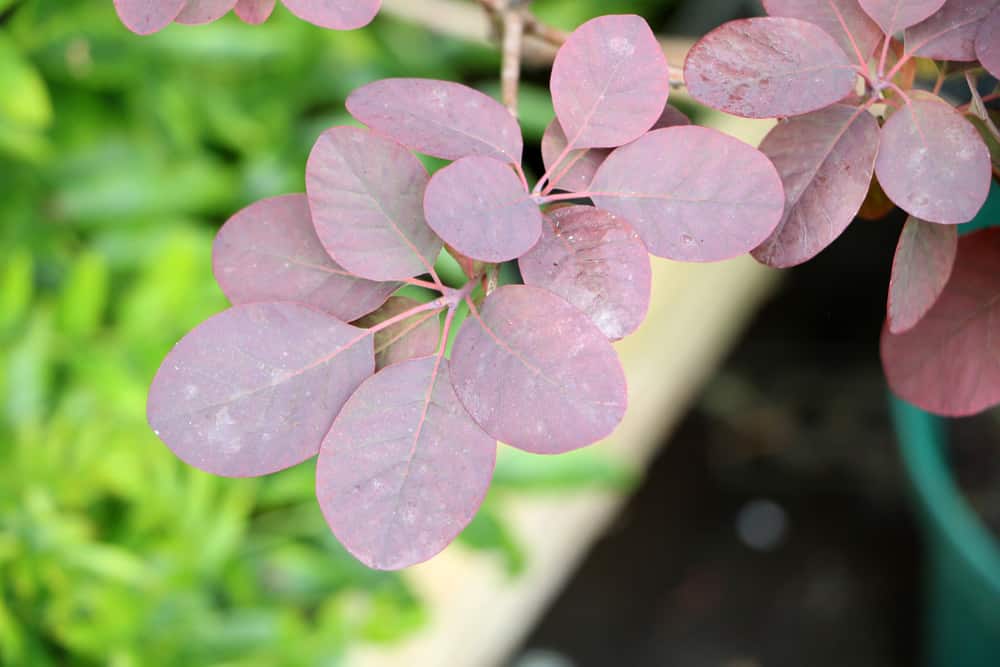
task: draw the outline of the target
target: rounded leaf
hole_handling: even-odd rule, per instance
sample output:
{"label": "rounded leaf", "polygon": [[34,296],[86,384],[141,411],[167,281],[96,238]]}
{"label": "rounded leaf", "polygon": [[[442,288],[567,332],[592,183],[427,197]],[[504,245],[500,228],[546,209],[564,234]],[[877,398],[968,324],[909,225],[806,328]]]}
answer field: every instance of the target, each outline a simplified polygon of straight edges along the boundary
{"label": "rounded leaf", "polygon": [[186,0],[186,4],[175,20],[179,23],[194,25],[208,23],[217,20],[234,8],[237,0]]}
{"label": "rounded leaf", "polygon": [[1000,0],[947,0],[941,9],[924,21],[906,30],[905,35],[905,43],[907,51],[918,56],[942,60],[965,61],[976,61],[976,38],[983,20],[989,15],[992,9],[1000,4]]}
{"label": "rounded leaf", "polygon": [[[414,315],[375,333],[374,340],[376,370],[407,360],[434,354],[438,347],[441,329],[439,318],[439,311],[425,311]],[[381,308],[354,323],[359,327],[368,328],[422,305],[408,297],[394,296],[389,298]]]}
{"label": "rounded leaf", "polygon": [[517,121],[503,105],[481,92],[457,83],[426,79],[395,78],[376,81],[355,90],[346,100],[347,110],[359,121],[419,152],[450,160],[473,155],[486,156],[513,163],[521,163],[523,141]]}
{"label": "rounded leaf", "polygon": [[882,334],[881,350],[883,366],[891,388],[900,397],[928,411],[947,416],[971,415],[1000,403],[1000,339],[997,335],[997,323],[1000,319],[1000,283],[997,279],[997,268],[1000,264],[1000,229],[993,228],[979,231],[960,238],[952,275],[937,301],[915,327],[900,335],[893,335],[886,326]]}
{"label": "rounded leaf", "polygon": [[308,306],[292,303],[265,303],[236,306],[207,320],[182,339],[167,356],[154,378],[148,397],[147,418],[154,431],[180,459],[202,470],[222,476],[243,477],[269,474],[301,462],[315,455],[334,418],[350,395],[374,369],[371,335]]}
{"label": "rounded leaf", "polygon": [[625,377],[615,352],[604,334],[582,312],[548,290],[524,285],[500,287],[483,302],[481,312],[469,314],[452,348],[451,375],[455,390],[471,416],[487,433],[514,447],[541,454],[559,454],[591,444],[611,434],[623,417],[627,402]]}
{"label": "rounded leaf", "polygon": [[525,284],[542,287],[560,296],[587,314],[609,339],[618,340],[633,332],[644,320],[649,306],[651,286],[651,267],[646,247],[632,227],[612,214],[589,206],[573,206],[553,210],[545,216],[541,240],[528,253],[519,259],[519,266]]}
{"label": "rounded leaf", "polygon": [[945,224],[958,224],[972,219],[983,205],[988,194],[991,171],[989,152],[977,130],[957,111],[938,97],[914,93],[910,103],[891,115],[882,128],[880,146],[875,168],[879,182],[888,197],[909,214],[927,221]]}
{"label": "rounded leaf", "polygon": [[262,200],[245,208],[236,214],[220,229],[213,246],[213,272],[224,293],[234,304],[270,301],[294,301],[312,305],[345,321],[352,321],[379,308],[399,285],[395,283],[371,281],[352,275],[334,262],[325,251],[316,235],[305,194],[294,194]]}
{"label": "rounded leaf", "polygon": [[448,244],[467,257],[487,262],[501,262],[517,258],[536,244],[541,232],[541,214],[537,205],[509,165],[489,157],[473,156],[461,159],[438,171],[427,186],[424,208],[428,224]]}
{"label": "rounded leaf", "polygon": [[309,157],[306,168],[306,189],[317,235],[329,254],[343,267],[355,275],[378,281],[399,280],[429,272],[443,245],[427,225],[423,213],[423,197],[429,176],[420,161],[401,145],[391,139],[360,128],[336,127],[324,132],[317,141]]}
{"label": "rounded leaf", "polygon": [[260,24],[267,20],[273,11],[276,0],[238,0],[234,10],[238,17],[245,22],[249,24]]}
{"label": "rounded leaf", "polygon": [[930,309],[939,297],[952,273],[958,245],[957,226],[933,224],[910,217],[903,228],[894,257],[888,295],[888,327],[891,334],[899,334],[913,328]]}
{"label": "rounded leaf", "polygon": [[842,49],[849,57],[858,54],[866,61],[873,53],[883,35],[881,29],[861,8],[857,0],[763,0],[765,11],[771,16],[793,18],[808,21],[817,25],[830,35],[835,38]]}
{"label": "rounded leaf", "polygon": [[372,21],[380,9],[381,0],[283,0],[283,4],[294,14],[304,20],[321,27],[339,30],[351,30],[363,27]]}
{"label": "rounded leaf", "polygon": [[583,24],[572,33],[556,54],[551,74],[551,95],[557,117],[573,148],[616,147],[634,140],[650,129],[660,115],[669,94],[669,69],[661,47],[645,20],[635,15],[600,16]]}
{"label": "rounded leaf", "polygon": [[693,126],[657,130],[628,145],[615,150],[600,168],[593,182],[591,196],[597,206],[623,218],[637,230],[652,254],[681,261],[717,261],[743,254],[756,247],[771,234],[782,217],[785,198],[780,178],[771,162],[758,150],[716,130]]}
{"label": "rounded leaf", "polygon": [[761,143],[760,149],[774,164],[782,179],[786,200],[783,218],[774,233],[751,254],[762,263],[781,268],[799,264],[812,258],[840,236],[858,213],[869,191],[878,147],[879,127],[875,118],[865,110],[845,105],[835,105],[825,109],[791,119],[774,127]]}
{"label": "rounded leaf", "polygon": [[945,4],[945,0],[859,0],[861,7],[881,28],[886,35],[893,35],[926,19],[936,12]]}
{"label": "rounded leaf", "polygon": [[980,26],[975,45],[977,58],[986,70],[995,77],[1000,78],[1000,5],[988,15]]}
{"label": "rounded leaf", "polygon": [[185,5],[185,0],[115,0],[114,5],[120,19],[125,26],[133,32],[142,35],[154,33],[162,29],[174,21]]}
{"label": "rounded leaf", "polygon": [[447,360],[429,356],[390,366],[363,383],[344,407],[324,441],[318,461],[316,487],[319,504],[332,532],[348,551],[369,567],[385,570],[401,569],[426,560],[443,550],[471,520],[485,497],[496,462],[496,442],[475,424],[456,397],[449,378]]}

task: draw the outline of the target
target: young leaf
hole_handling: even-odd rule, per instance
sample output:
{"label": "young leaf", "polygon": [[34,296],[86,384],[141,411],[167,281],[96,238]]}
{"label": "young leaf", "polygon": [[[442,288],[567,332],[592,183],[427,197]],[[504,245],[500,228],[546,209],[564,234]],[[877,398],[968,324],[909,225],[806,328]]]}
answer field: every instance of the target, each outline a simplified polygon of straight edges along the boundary
{"label": "young leaf", "polygon": [[179,23],[194,25],[208,23],[217,20],[234,8],[237,0],[186,0],[185,6],[175,19]]}
{"label": "young leaf", "polygon": [[709,33],[692,47],[685,62],[684,77],[690,94],[697,100],[711,107],[740,116],[758,118],[799,115],[831,105],[853,92],[857,76],[851,61],[833,38],[816,24],[791,18],[767,17],[732,21]]}
{"label": "young leaf", "polygon": [[393,138],[417,152],[451,160],[473,155],[492,157],[505,162],[520,163],[523,149],[523,142],[517,121],[500,103],[485,94],[458,83],[425,79],[399,79],[378,80],[352,92],[346,102],[347,109],[358,120],[375,130]]}
{"label": "young leaf", "polygon": [[859,0],[861,7],[881,28],[885,34],[891,36],[926,19],[936,12],[945,4],[945,0]]}
{"label": "young leaf", "polygon": [[457,394],[475,421],[490,435],[515,447],[540,454],[557,454],[585,446],[610,435],[623,417],[626,404],[626,383],[617,355],[605,336],[583,313],[553,293],[537,287],[512,285],[499,288],[484,301],[481,311],[468,317],[456,339],[452,351],[451,377]]}
{"label": "young leaf", "polygon": [[210,318],[184,337],[169,353],[154,378],[148,397],[147,416],[152,429],[178,457],[194,467],[222,476],[243,477],[268,474],[302,462],[318,453],[323,437],[342,405],[374,368],[371,335],[306,305],[291,303],[262,303],[237,306]]}
{"label": "young leaf", "polygon": [[764,9],[770,16],[792,18],[808,21],[817,25],[834,38],[848,56],[860,55],[865,62],[871,56],[883,35],[881,29],[861,8],[857,0],[763,0]]}
{"label": "young leaf", "polygon": [[669,72],[666,59],[659,44],[645,20],[635,15],[600,16],[585,23],[572,33],[556,55],[551,74],[551,95],[557,118],[574,148],[615,147],[633,141],[651,128],[663,109],[669,94]]}
{"label": "young leaf", "polygon": [[922,57],[941,60],[964,61],[976,61],[976,39],[981,23],[1000,2],[1000,0],[947,0],[941,9],[924,21],[906,30],[905,41],[907,51]]}
{"label": "young leaf", "polygon": [[297,194],[262,200],[239,211],[220,229],[213,246],[213,271],[222,290],[233,304],[272,301],[293,301],[309,304],[345,321],[352,321],[379,308],[399,285],[395,283],[371,281],[352,275],[334,262],[325,251],[316,235],[305,195]]}
{"label": "young leaf", "polygon": [[185,5],[185,0],[115,0],[114,4],[119,17],[123,24],[132,32],[142,35],[150,34],[159,31],[174,21]]}
{"label": "young leaf", "polygon": [[240,19],[249,24],[260,24],[267,20],[273,11],[276,0],[238,0],[234,10],[237,15]]}
{"label": "young leaf", "polygon": [[284,5],[296,16],[315,25],[326,28],[340,30],[351,30],[360,28],[370,23],[378,12],[381,4],[381,0],[283,0]]}
{"label": "young leaf", "polygon": [[875,168],[878,179],[887,195],[908,213],[923,220],[944,224],[964,223],[974,217],[984,203],[988,194],[991,170],[988,149],[974,126],[942,99],[931,95],[914,93],[910,103],[891,115],[882,128],[880,146]]}
{"label": "young leaf", "polygon": [[541,232],[541,213],[522,183],[509,165],[492,158],[480,156],[470,156],[456,161],[435,173],[427,187],[424,206],[427,223],[450,246],[466,257],[487,262],[501,262],[517,258],[536,244]]}
{"label": "young leaf", "polygon": [[426,169],[408,150],[393,140],[367,130],[350,127],[337,127],[326,131],[315,144],[306,166],[306,188],[317,234],[329,254],[342,266],[352,273],[376,281],[399,280],[429,272],[443,245],[427,225],[423,213],[423,195],[429,178]]}
{"label": "young leaf", "polygon": [[986,70],[995,77],[1000,78],[1000,5],[989,14],[980,26],[975,45],[977,58]]}
{"label": "young leaf", "polygon": [[891,388],[900,397],[928,411],[947,416],[964,416],[979,412],[1000,402],[1000,357],[995,325],[1000,319],[1000,285],[996,279],[1000,258],[1000,229],[992,228],[960,237],[953,272],[944,290],[934,305],[913,329],[899,335],[892,335],[887,327],[883,329],[881,347],[883,366]]}
{"label": "young leaf", "polygon": [[[376,370],[407,360],[434,354],[438,347],[441,328],[439,320],[439,311],[426,311],[414,315],[375,333],[374,346]],[[369,328],[391,318],[404,313],[420,305],[418,301],[405,297],[395,296],[388,299],[384,305],[376,311],[355,322],[356,327]]]}
{"label": "young leaf", "polygon": [[429,356],[390,366],[366,381],[348,401],[323,442],[317,467],[316,489],[320,507],[332,531],[350,553],[370,567],[385,570],[400,569],[429,559],[450,543],[471,520],[485,496],[495,464],[497,443],[474,423],[456,397],[450,381],[447,360]]}
{"label": "young leaf", "polygon": [[519,266],[525,284],[542,287],[562,297],[588,315],[609,340],[618,340],[633,332],[645,318],[649,305],[651,285],[651,269],[647,250],[637,233],[624,221],[605,211],[588,206],[572,206],[551,211],[545,218],[541,240],[526,254],[519,259]]}
{"label": "young leaf", "polygon": [[751,254],[762,263],[781,268],[802,263],[816,255],[836,239],[852,221],[864,202],[871,182],[879,142],[879,126],[874,117],[865,110],[845,105],[834,105],[825,109],[791,119],[774,127],[760,144],[760,150],[771,159],[782,178],[786,199],[783,218],[772,235]]}
{"label": "young leaf", "polygon": [[694,126],[659,129],[613,152],[600,168],[594,179],[590,194],[597,206],[625,219],[637,230],[652,254],[681,261],[717,261],[746,253],[757,246],[772,233],[783,214],[785,198],[780,178],[771,162],[759,151],[716,130]]}
{"label": "young leaf", "polygon": [[953,225],[942,225],[925,222],[911,216],[903,227],[893,262],[888,297],[888,329],[891,334],[900,334],[915,327],[937,300],[951,276],[958,245],[958,228]]}

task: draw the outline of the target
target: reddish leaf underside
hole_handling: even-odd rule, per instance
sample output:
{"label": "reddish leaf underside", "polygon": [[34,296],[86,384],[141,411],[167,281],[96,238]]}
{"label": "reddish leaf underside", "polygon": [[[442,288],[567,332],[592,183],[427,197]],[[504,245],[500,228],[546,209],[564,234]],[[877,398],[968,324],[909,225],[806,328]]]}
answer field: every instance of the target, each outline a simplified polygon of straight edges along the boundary
{"label": "reddish leaf underside", "polygon": [[984,67],[995,77],[1000,78],[1000,5],[990,13],[980,26],[975,45],[977,58]]}
{"label": "reddish leaf underside", "polygon": [[958,224],[972,219],[981,208],[988,194],[991,169],[988,149],[974,126],[952,107],[939,98],[914,91],[910,103],[891,115],[882,128],[880,146],[875,168],[880,184],[887,195],[909,214],[924,220],[944,224]]}
{"label": "reddish leaf underside", "polygon": [[349,552],[370,567],[386,570],[400,569],[429,559],[450,543],[471,520],[486,494],[495,464],[496,442],[475,424],[456,397],[449,378],[448,360],[426,357],[390,366],[366,381],[348,401],[323,442],[317,467],[317,496],[324,515],[334,534]]}
{"label": "reddish leaf underside", "polygon": [[859,0],[861,7],[881,28],[888,35],[893,35],[926,19],[936,12],[945,4],[945,0]]}
{"label": "reddish leaf underside", "polygon": [[780,178],[771,162],[761,152],[742,142],[715,130],[694,126],[659,129],[613,152],[600,168],[592,185],[592,197],[597,206],[623,218],[637,230],[652,254],[681,261],[716,261],[741,255],[756,247],[771,234],[782,217],[785,198]]}
{"label": "reddish leaf underside", "polygon": [[519,259],[519,265],[525,284],[542,287],[562,297],[588,315],[609,340],[618,340],[633,332],[644,320],[649,306],[651,283],[651,269],[646,247],[632,227],[612,214],[589,206],[574,206],[552,210],[545,218],[541,240],[527,253]]}
{"label": "reddish leaf underside", "polygon": [[835,39],[848,56],[855,56],[858,52],[865,62],[871,56],[882,37],[882,31],[874,21],[862,10],[857,0],[763,0],[765,11],[771,16],[793,18],[808,21],[816,24]]}
{"label": "reddish leaf underside", "polygon": [[185,6],[175,19],[179,23],[190,24],[194,25],[208,23],[217,20],[234,8],[237,0],[186,0]]}
{"label": "reddish leaf underside", "polygon": [[222,476],[245,477],[273,473],[315,456],[324,436],[344,402],[374,369],[371,335],[318,310],[296,303],[262,303],[236,306],[210,318],[184,337],[169,353],[154,378],[148,397],[147,416],[152,429],[178,457],[194,467]]}
{"label": "reddish leaf underside", "polygon": [[963,416],[977,413],[1000,402],[1000,336],[997,332],[1000,325],[1000,284],[997,280],[997,268],[1000,264],[1000,229],[992,228],[960,237],[953,272],[944,290],[934,305],[913,329],[900,335],[891,334],[887,327],[883,330],[881,347],[883,366],[891,388],[900,397],[928,411],[947,416]]}
{"label": "reddish leaf underside", "polygon": [[344,321],[352,321],[379,308],[397,287],[396,283],[371,281],[352,275],[334,262],[325,251],[316,235],[305,195],[296,194],[262,200],[239,211],[220,229],[213,246],[213,271],[222,290],[233,304],[273,301],[293,301],[312,305]]}
{"label": "reddish leaf underside", "polygon": [[661,114],[669,94],[669,72],[666,59],[659,44],[645,20],[635,15],[601,16],[585,23],[572,33],[556,55],[551,74],[551,94],[557,118],[574,148],[616,147],[636,139],[649,129]]}
{"label": "reddish leaf underside", "polygon": [[114,4],[119,17],[124,25],[133,32],[144,35],[159,31],[174,21],[185,5],[185,0],[115,0]]}
{"label": "reddish leaf underside", "polygon": [[561,298],[544,289],[524,285],[500,287],[485,300],[479,313],[473,312],[465,322],[453,345],[451,375],[455,390],[471,416],[490,435],[517,448],[541,454],[557,454],[589,445],[609,435],[622,419],[626,405],[626,383],[620,363],[609,341],[587,316]]}
{"label": "reddish leaf underside", "polygon": [[782,178],[786,199],[783,218],[772,235],[752,253],[762,263],[781,268],[806,262],[828,246],[846,229],[863,204],[871,182],[879,142],[879,126],[874,117],[865,110],[845,105],[835,105],[822,110],[793,118],[774,127],[760,145],[760,150],[771,159]]}
{"label": "reddish leaf underside", "polygon": [[888,297],[888,327],[891,334],[900,334],[915,327],[937,300],[951,276],[958,245],[958,231],[955,225],[942,225],[925,222],[911,216],[906,222],[899,240],[893,262]]}
{"label": "reddish leaf underside", "polygon": [[833,104],[853,92],[857,76],[851,61],[833,38],[815,24],[791,18],[764,17],[729,22],[709,33],[693,46],[685,62],[684,77],[689,92],[697,100],[711,107],[744,117],[763,118],[804,114]]}
{"label": "reddish leaf underside", "polygon": [[282,0],[284,5],[294,14],[300,18],[321,27],[339,30],[351,30],[360,28],[370,23],[378,12],[381,4],[381,0]]}
{"label": "reddish leaf underside", "polygon": [[509,165],[492,158],[480,156],[470,156],[456,161],[436,173],[427,186],[424,207],[427,223],[445,242],[467,257],[488,262],[501,262],[517,258],[536,244],[541,232],[541,213],[522,183]]}
{"label": "reddish leaf underside", "polygon": [[405,148],[391,139],[360,128],[337,127],[326,131],[316,142],[306,166],[306,189],[317,234],[328,253],[342,266],[353,274],[376,281],[399,280],[429,272],[442,247],[441,241],[427,225],[423,213],[423,198],[428,179],[426,168]]}
{"label": "reddish leaf underside", "polygon": [[273,11],[276,0],[238,0],[234,10],[237,15],[240,19],[249,24],[260,24],[267,20]]}
{"label": "reddish leaf underside", "polygon": [[[375,333],[374,346],[376,370],[407,360],[434,354],[438,347],[441,328],[439,318],[439,311],[426,311],[414,315]],[[357,321],[355,325],[364,328],[370,328],[384,321],[418,307],[420,303],[407,297],[395,296],[389,298],[381,308]]]}
{"label": "reddish leaf underside", "polygon": [[419,152],[450,160],[473,155],[486,156],[513,163],[520,163],[523,147],[521,132],[516,120],[500,103],[485,94],[458,83],[425,79],[387,79],[371,83],[352,92],[346,103],[348,111],[361,122]]}
{"label": "reddish leaf underside", "polygon": [[947,0],[942,8],[929,18],[905,31],[905,42],[907,51],[919,56],[941,60],[968,61],[976,60],[976,38],[982,22],[990,13],[992,9],[1000,4],[1000,0]]}

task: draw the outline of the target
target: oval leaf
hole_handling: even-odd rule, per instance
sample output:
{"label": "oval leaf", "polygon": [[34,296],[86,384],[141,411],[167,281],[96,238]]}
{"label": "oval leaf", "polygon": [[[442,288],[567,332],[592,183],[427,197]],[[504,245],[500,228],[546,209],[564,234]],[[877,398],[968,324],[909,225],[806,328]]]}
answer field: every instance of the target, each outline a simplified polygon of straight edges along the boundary
{"label": "oval leaf", "polygon": [[184,7],[186,0],[115,0],[114,4],[119,17],[123,24],[132,32],[143,35],[157,32],[173,22]]}
{"label": "oval leaf", "polygon": [[473,312],[466,320],[453,345],[451,375],[458,396],[475,421],[490,435],[515,447],[540,454],[557,454],[585,446],[608,436],[622,419],[626,405],[626,383],[617,355],[605,336],[583,313],[546,289],[528,286],[501,286],[485,300],[480,313]]}
{"label": "oval leaf", "polygon": [[793,18],[808,21],[817,25],[830,35],[835,38],[844,52],[850,56],[858,54],[865,63],[873,53],[883,35],[881,29],[861,8],[857,0],[763,0],[765,11],[771,16]]}
{"label": "oval leaf", "polygon": [[442,247],[441,242],[428,227],[423,215],[423,197],[429,176],[420,161],[401,145],[390,139],[363,129],[348,127],[337,127],[324,132],[315,144],[306,166],[306,185],[310,207],[318,236],[329,254],[342,266],[353,274],[376,281],[399,280],[429,272]]}
{"label": "oval leaf", "polygon": [[273,11],[276,0],[238,0],[234,10],[238,17],[245,22],[249,24],[260,24],[267,20]]}
{"label": "oval leaf", "polygon": [[752,253],[757,260],[774,267],[788,267],[807,261],[828,246],[847,228],[865,201],[871,182],[879,142],[879,126],[875,118],[865,110],[845,105],[835,105],[825,109],[791,119],[774,127],[760,144],[760,150],[774,163],[783,182],[786,200],[783,218],[772,235]]}
{"label": "oval leaf", "polygon": [[536,243],[541,233],[541,213],[518,177],[508,165],[492,158],[472,156],[459,160],[437,172],[428,184],[424,205],[428,224],[450,246],[466,257],[488,262],[501,262],[517,258]]}
{"label": "oval leaf", "polygon": [[650,252],[659,256],[682,261],[717,261],[746,253],[757,246],[772,233],[782,216],[785,198],[780,178],[771,162],[759,151],[716,130],[690,126],[657,130],[614,152],[600,168],[593,182],[591,196],[597,205],[623,218],[636,228]]}
{"label": "oval leaf", "polygon": [[[426,311],[414,315],[375,333],[374,340],[376,370],[407,360],[434,354],[438,348],[440,333],[439,311]],[[354,323],[361,328],[369,328],[421,305],[418,301],[405,297],[395,296],[388,299],[384,305],[376,311]]]}
{"label": "oval leaf", "polygon": [[351,30],[363,27],[372,21],[380,8],[381,0],[283,0],[284,5],[296,16],[315,25],[326,28],[340,30]]}
{"label": "oval leaf", "polygon": [[945,4],[945,0],[859,0],[862,9],[880,26],[884,33],[891,36],[926,19],[936,12]]}
{"label": "oval leaf", "polygon": [[237,0],[187,0],[183,9],[175,19],[178,23],[194,25],[208,23],[217,20],[234,8]]}
{"label": "oval leaf", "polygon": [[923,57],[942,60],[965,61],[976,61],[976,38],[982,22],[1000,2],[1000,0],[947,0],[942,8],[928,19],[906,30],[905,41],[907,52]]}
{"label": "oval leaf", "polygon": [[690,94],[697,100],[711,107],[740,116],[758,118],[799,115],[831,105],[853,92],[857,75],[850,60],[833,38],[815,24],[797,19],[766,17],[729,22],[711,32],[693,46],[686,59],[684,77]]}
{"label": "oval leaf", "polygon": [[300,303],[264,303],[237,306],[210,318],[184,337],[169,353],[154,378],[148,397],[147,416],[152,429],[180,459],[202,470],[222,476],[244,477],[268,474],[302,462],[317,453],[324,436],[344,402],[374,369],[371,337],[368,333]]}
{"label": "oval leaf", "polygon": [[977,58],[984,68],[995,77],[1000,78],[1000,7],[996,7],[981,25],[979,29],[975,46]]}
{"label": "oval leaf", "polygon": [[371,281],[352,275],[334,262],[325,251],[316,235],[305,195],[297,194],[266,199],[246,207],[231,218],[220,230],[213,246],[213,271],[224,293],[235,304],[268,301],[294,301],[312,305],[345,321],[352,321],[379,308],[399,285],[395,283]]}
{"label": "oval leaf", "polygon": [[890,333],[899,334],[913,328],[923,318],[940,296],[952,273],[958,244],[957,226],[928,223],[910,216],[903,228],[893,261],[888,298],[888,325]]}
{"label": "oval leaf", "polygon": [[346,102],[347,109],[359,121],[419,152],[450,160],[475,155],[492,157],[507,162],[520,163],[524,144],[517,122],[507,109],[491,97],[461,84],[427,79],[386,79],[363,86],[351,93]]}
{"label": "oval leaf", "polygon": [[545,218],[541,240],[518,261],[525,284],[542,287],[562,297],[588,315],[608,339],[617,340],[633,332],[644,320],[649,306],[651,283],[651,268],[646,247],[632,227],[612,214],[589,206],[572,206],[551,211]]}
{"label": "oval leaf", "polygon": [[447,546],[469,522],[485,497],[495,465],[497,443],[475,424],[458,401],[449,379],[447,360],[432,357],[408,361],[386,368],[362,384],[343,409],[323,443],[317,467],[317,497],[327,523],[346,549],[369,567],[385,570],[401,569],[429,559]]}
{"label": "oval leaf", "polygon": [[997,268],[1000,264],[1000,229],[993,228],[960,237],[953,272],[943,292],[930,310],[913,329],[899,335],[892,335],[887,327],[883,330],[881,348],[883,366],[891,388],[900,397],[928,411],[947,416],[971,415],[1000,403],[1000,342],[996,327],[1000,317],[1000,283],[997,279]]}
{"label": "oval leaf", "polygon": [[991,170],[989,152],[977,130],[962,115],[941,99],[927,94],[918,95],[914,92],[911,102],[890,116],[882,128],[879,152],[876,162],[876,174],[885,193],[907,213],[927,221],[945,224],[963,223],[973,218],[983,205],[988,194]]}
{"label": "oval leaf", "polygon": [[651,128],[663,109],[669,94],[669,71],[666,59],[659,44],[645,20],[635,15],[600,16],[585,23],[572,33],[555,57],[551,78],[551,95],[557,118],[574,148],[615,147],[633,141]]}

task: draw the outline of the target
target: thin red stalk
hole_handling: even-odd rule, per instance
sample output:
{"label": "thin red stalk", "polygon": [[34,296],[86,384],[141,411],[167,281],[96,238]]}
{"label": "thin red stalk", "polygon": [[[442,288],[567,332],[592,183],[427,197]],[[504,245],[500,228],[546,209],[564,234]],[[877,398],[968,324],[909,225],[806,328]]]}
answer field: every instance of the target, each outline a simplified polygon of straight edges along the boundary
{"label": "thin red stalk", "polygon": [[527,181],[526,175],[520,163],[515,163],[513,166],[526,191],[531,189]]}
{"label": "thin red stalk", "polygon": [[567,142],[566,146],[549,169],[542,176],[531,191],[534,196],[542,192],[543,188],[549,180],[555,170],[571,151],[572,149],[572,142]]}
{"label": "thin red stalk", "polygon": [[381,322],[366,330],[364,334],[358,337],[358,340],[368,335],[372,335],[418,314],[433,310],[437,310],[448,307],[448,303],[447,298],[443,296],[434,300],[414,307],[406,311]]}
{"label": "thin red stalk", "polygon": [[[886,62],[890,43],[892,38],[891,35],[885,35],[885,39],[884,39],[878,66],[877,71],[878,76],[883,79],[887,78],[891,79],[895,70],[887,77],[884,76]],[[898,68],[899,63],[897,63]]]}
{"label": "thin red stalk", "polygon": [[[848,37],[854,52],[862,68],[867,72],[868,63],[862,54],[858,45],[853,35],[849,29],[841,13],[834,2],[828,0],[827,3],[836,16],[838,21]],[[865,75],[866,80],[869,77]]]}
{"label": "thin red stalk", "polygon": [[947,65],[947,61],[938,68],[937,80],[936,78],[935,84],[932,90],[932,94],[937,95],[940,91],[942,87],[946,77]]}
{"label": "thin red stalk", "polygon": [[907,105],[910,104],[910,99],[908,95],[896,84],[891,81],[886,81],[885,85],[895,91],[904,101]]}
{"label": "thin red stalk", "polygon": [[416,278],[408,278],[401,281],[410,285],[431,289],[436,291],[440,291],[440,285],[436,283],[428,281],[421,280]]}

